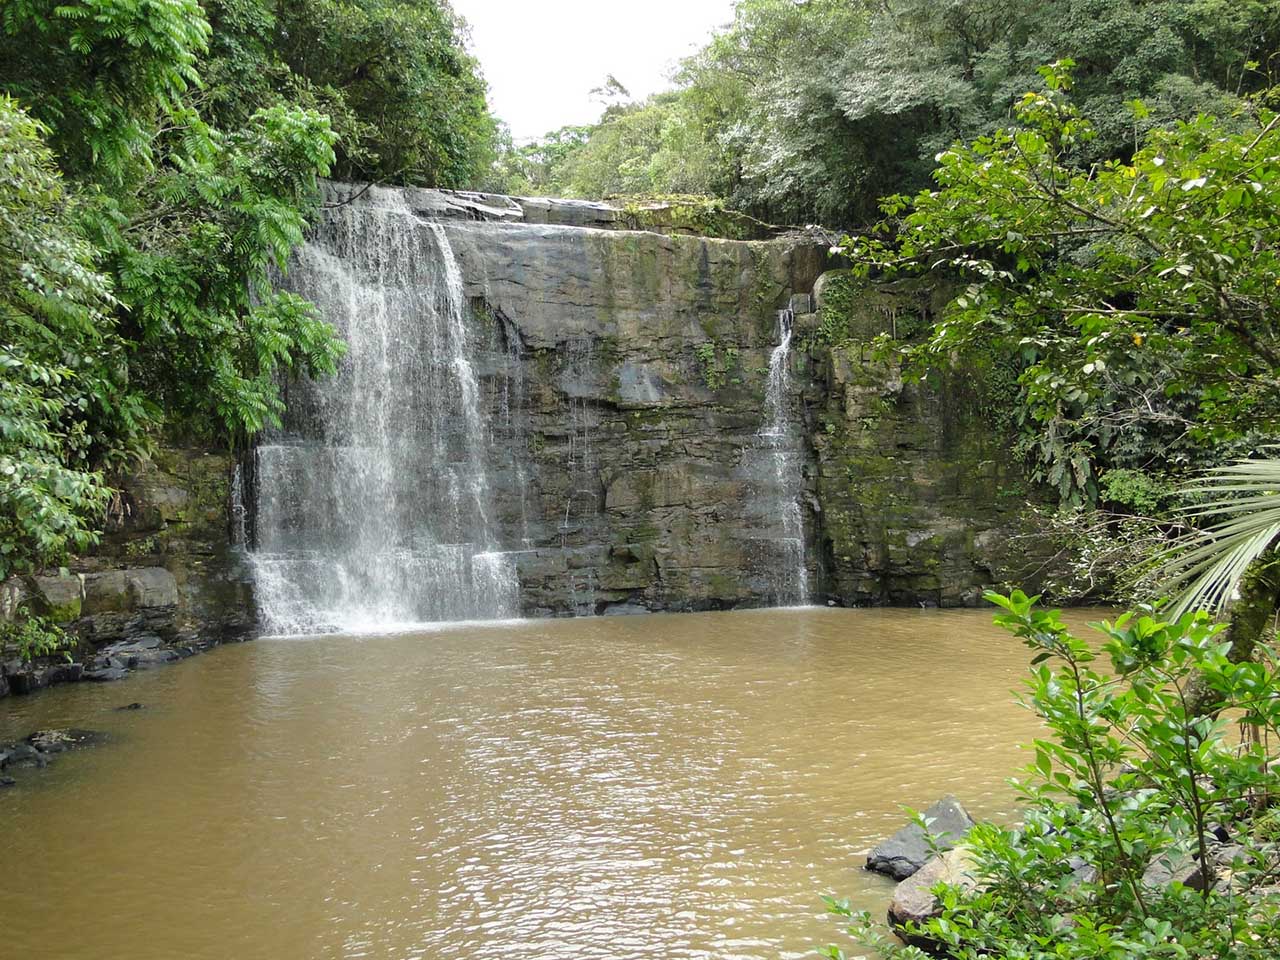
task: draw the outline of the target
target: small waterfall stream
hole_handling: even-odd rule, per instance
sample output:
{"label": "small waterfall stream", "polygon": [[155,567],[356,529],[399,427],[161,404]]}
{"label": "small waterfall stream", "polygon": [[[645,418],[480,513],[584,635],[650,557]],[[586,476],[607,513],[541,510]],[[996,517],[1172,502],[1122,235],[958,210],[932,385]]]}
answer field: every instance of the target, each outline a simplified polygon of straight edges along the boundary
{"label": "small waterfall stream", "polygon": [[281,633],[384,629],[397,624],[508,617],[518,613],[518,585],[511,559],[499,548],[491,522],[487,430],[482,415],[461,275],[443,226],[415,217],[395,191],[378,191],[376,202],[330,208],[315,237],[300,251],[284,285],[315,302],[350,346],[336,378],[289,385],[286,424],[256,448],[256,568],[260,612],[268,630]]}
{"label": "small waterfall stream", "polygon": [[778,311],[778,343],[770,357],[766,399],[767,426],[760,433],[764,448],[769,452],[773,471],[772,479],[778,550],[772,577],[776,603],[781,606],[803,605],[809,601],[808,576],[805,554],[805,535],[800,500],[802,479],[799,437],[790,413],[790,349],[793,333],[794,314],[789,308]]}

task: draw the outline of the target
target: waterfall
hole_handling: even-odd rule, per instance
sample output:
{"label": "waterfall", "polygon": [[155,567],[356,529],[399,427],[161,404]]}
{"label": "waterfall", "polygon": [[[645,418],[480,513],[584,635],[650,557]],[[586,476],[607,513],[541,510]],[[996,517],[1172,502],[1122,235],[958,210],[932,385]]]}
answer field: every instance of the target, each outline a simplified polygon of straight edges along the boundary
{"label": "waterfall", "polygon": [[288,385],[285,427],[266,437],[256,450],[256,550],[254,556],[260,610],[266,629],[280,633],[381,629],[414,623],[516,616],[519,590],[513,565],[495,540],[489,484],[489,435],[482,413],[461,273],[443,226],[417,218],[395,191],[375,191],[372,201],[333,207],[295,260],[283,286],[315,302],[349,345],[336,377]]}
{"label": "waterfall", "polygon": [[766,394],[767,426],[758,435],[769,454],[772,466],[773,510],[776,527],[777,552],[771,572],[776,604],[784,606],[808,603],[808,574],[805,559],[805,533],[799,496],[802,482],[799,439],[789,412],[790,400],[789,355],[793,332],[794,314],[789,308],[777,313],[779,343],[771,353]]}

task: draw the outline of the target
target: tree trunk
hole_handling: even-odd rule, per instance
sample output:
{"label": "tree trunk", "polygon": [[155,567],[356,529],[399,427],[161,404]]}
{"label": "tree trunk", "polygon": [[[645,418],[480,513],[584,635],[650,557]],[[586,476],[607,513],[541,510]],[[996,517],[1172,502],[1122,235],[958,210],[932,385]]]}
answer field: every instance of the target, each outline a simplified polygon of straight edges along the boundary
{"label": "tree trunk", "polygon": [[[1239,663],[1254,659],[1259,644],[1269,639],[1270,628],[1277,609],[1277,601],[1280,597],[1280,559],[1275,552],[1268,552],[1250,566],[1241,581],[1239,588],[1239,597],[1230,605],[1227,638],[1232,644],[1227,656],[1232,662]],[[1216,693],[1197,677],[1190,684],[1186,694],[1191,716],[1217,714]]]}

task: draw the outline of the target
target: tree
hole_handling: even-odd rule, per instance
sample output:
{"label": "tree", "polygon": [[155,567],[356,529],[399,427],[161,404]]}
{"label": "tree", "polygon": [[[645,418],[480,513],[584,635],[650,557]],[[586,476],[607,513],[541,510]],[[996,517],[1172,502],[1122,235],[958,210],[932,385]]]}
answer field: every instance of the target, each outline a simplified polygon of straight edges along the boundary
{"label": "tree", "polygon": [[1096,498],[1098,470],[1112,466],[1177,467],[1218,460],[1231,451],[1248,448],[1276,429],[1280,383],[1280,261],[1274,241],[1280,222],[1280,119],[1258,103],[1227,120],[1206,116],[1152,132],[1130,162],[1110,161],[1081,168],[1075,161],[1096,134],[1068,99],[1071,63],[1044,69],[1046,91],[1025,95],[1017,110],[1018,125],[940,154],[936,190],[887,199],[883,207],[890,218],[869,236],[849,238],[842,248],[862,271],[884,276],[934,275],[960,287],[927,343],[911,352],[921,364],[942,362],[974,350],[1017,358],[1030,443],[1026,448],[1037,479],[1046,480],[1068,501],[1089,502]]}
{"label": "tree", "polygon": [[139,455],[162,427],[190,436],[243,438],[273,421],[280,409],[278,370],[331,371],[343,347],[307,302],[271,290],[272,272],[283,269],[319,200],[317,178],[329,172],[334,158],[328,121],[316,113],[279,104],[254,110],[243,125],[228,131],[208,124],[192,104],[210,28],[194,0],[85,0],[76,4],[19,0],[0,9],[0,133],[4,190],[0,205],[0,439],[0,579],[16,571],[40,569],[92,544],[104,518],[111,474]]}
{"label": "tree", "polygon": [[[1008,124],[1017,98],[1036,81],[1038,65],[1069,56],[1077,61],[1077,105],[1096,133],[1075,158],[1080,164],[1129,159],[1146,132],[1201,112],[1229,114],[1238,97],[1266,88],[1280,39],[1280,7],[1262,0],[1133,0],[808,0],[738,0],[733,22],[676,71],[673,90],[631,107],[644,131],[617,127],[615,115],[605,114],[577,156],[595,174],[576,183],[587,194],[618,183],[608,175],[626,162],[629,177],[642,170],[650,193],[705,190],[767,221],[853,226],[876,220],[880,195],[927,187],[936,154],[955,142],[992,134]],[[1143,98],[1149,112],[1137,119],[1126,104]]]}
{"label": "tree", "polygon": [[[92,518],[104,509],[109,491],[95,466],[101,421],[123,421],[139,415],[135,405],[131,411],[117,375],[118,351],[108,340],[113,299],[109,279],[97,270],[95,250],[78,231],[73,210],[42,138],[46,131],[6,96],[0,96],[0,581],[14,573],[37,569],[93,542]],[[128,424],[114,431],[133,439]]]}
{"label": "tree", "polygon": [[465,26],[445,0],[305,0],[273,4],[263,0],[204,0],[214,29],[209,55],[199,69],[209,77],[209,117],[216,123],[236,128],[246,123],[255,109],[288,103],[310,108],[329,117],[337,137],[333,172],[338,178],[454,188],[471,186],[495,161],[499,130],[486,105],[486,88],[475,60],[464,50]]}

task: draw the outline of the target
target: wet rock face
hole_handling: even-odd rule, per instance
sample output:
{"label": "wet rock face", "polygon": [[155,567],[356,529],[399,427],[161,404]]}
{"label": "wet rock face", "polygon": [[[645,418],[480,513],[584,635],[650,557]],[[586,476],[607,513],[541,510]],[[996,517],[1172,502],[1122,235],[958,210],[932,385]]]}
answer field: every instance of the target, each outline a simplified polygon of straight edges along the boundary
{"label": "wet rock face", "polygon": [[0,585],[0,619],[29,611],[59,624],[74,642],[66,653],[24,663],[14,649],[0,650],[0,696],[23,694],[65,683],[122,679],[131,671],[174,661],[219,643],[248,636],[254,621],[251,586],[242,558],[235,549],[232,485],[236,467],[232,457],[201,449],[161,448],[130,475],[117,479],[120,497],[108,520],[105,537],[94,553],[76,559],[66,570],[12,579]]}
{"label": "wet rock face", "polygon": [[[712,609],[777,603],[782,552],[772,462],[761,440],[770,355],[779,342],[778,314],[798,291],[807,292],[823,265],[825,252],[804,244],[732,241],[580,227],[606,218],[597,207],[533,209],[546,221],[447,223],[483,349],[480,369],[496,446],[509,452],[491,475],[505,546],[515,551],[526,615]],[[804,431],[798,390],[792,399],[797,428]],[[807,479],[790,496],[805,499]]]}
{"label": "wet rock face", "polygon": [[[513,554],[526,616],[775,605],[787,596],[778,572],[789,556],[765,434],[770,355],[780,341],[779,310],[795,314],[787,413],[796,428],[794,498],[801,506],[808,599],[845,605],[975,605],[986,587],[1017,581],[1032,587],[1039,546],[1017,537],[1024,490],[1004,443],[982,420],[984,371],[962,371],[933,386],[907,384],[895,367],[875,359],[869,343],[880,333],[903,337],[929,320],[929,300],[865,294],[839,347],[822,342],[822,311],[840,300],[842,274],[819,239],[803,236],[750,241],[694,236],[699,218],[677,210],[413,189],[395,192],[394,202],[443,225],[465,285],[475,369],[489,432],[489,480],[502,550]],[[391,201],[386,192],[331,185],[334,200],[350,200],[350,211]]]}
{"label": "wet rock face", "polygon": [[[939,371],[926,382],[908,382],[899,366],[872,346],[877,335],[904,337],[932,322],[939,305],[937,291],[859,291],[847,324],[851,339],[820,352],[821,377],[810,400],[826,591],[846,605],[978,606],[985,588],[1015,585],[1036,593],[1052,565],[1055,548],[1026,516],[1025,503],[1036,496],[1010,452],[1010,442],[992,423],[991,413],[1009,400],[1000,393],[1000,371],[977,369]],[[817,300],[828,303],[843,274],[837,270],[820,277]]]}

